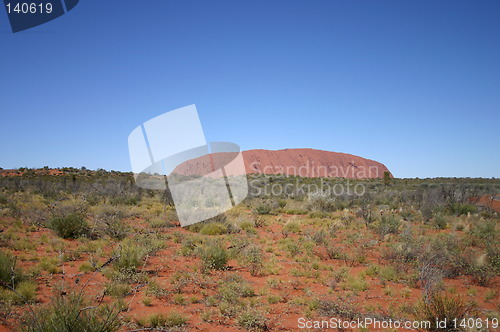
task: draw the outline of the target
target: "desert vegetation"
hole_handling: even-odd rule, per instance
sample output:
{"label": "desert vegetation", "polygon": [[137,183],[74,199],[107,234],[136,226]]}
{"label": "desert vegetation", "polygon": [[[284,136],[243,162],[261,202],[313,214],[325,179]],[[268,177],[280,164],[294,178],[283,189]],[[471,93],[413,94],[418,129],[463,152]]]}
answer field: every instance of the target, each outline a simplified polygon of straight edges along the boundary
{"label": "desert vegetation", "polygon": [[[499,281],[500,266],[499,213],[477,203],[476,197],[500,193],[500,179],[394,179],[352,180],[249,175],[251,194],[242,204],[211,220],[184,228],[180,227],[168,193],[135,187],[132,174],[69,168],[55,171],[24,169],[0,178],[0,329],[30,331],[117,331],[157,329],[181,331],[197,328],[208,331],[231,330],[297,330],[297,318],[326,319],[333,317],[352,319],[366,317],[399,320],[433,320],[437,317],[449,320],[467,318],[500,319]],[[337,193],[313,192],[306,189],[321,187],[321,181],[331,186],[340,185],[352,189]],[[292,190],[280,192],[272,189],[287,186]],[[352,188],[364,188],[361,196]]]}

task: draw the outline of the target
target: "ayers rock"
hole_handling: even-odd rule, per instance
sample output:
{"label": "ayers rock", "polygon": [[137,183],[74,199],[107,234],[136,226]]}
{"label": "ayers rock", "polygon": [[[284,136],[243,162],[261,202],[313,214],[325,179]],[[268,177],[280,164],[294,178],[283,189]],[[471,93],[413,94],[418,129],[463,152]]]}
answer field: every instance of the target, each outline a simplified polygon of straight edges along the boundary
{"label": "ayers rock", "polygon": [[[314,177],[333,177],[359,179],[380,178],[384,178],[384,172],[388,172],[392,176],[387,167],[381,163],[353,155],[342,153],[325,151],[312,149],[302,148],[298,149],[268,150],[259,149],[243,151],[242,154],[247,174],[282,174],[291,176]],[[209,155],[190,160],[177,167],[173,172],[186,175],[191,174],[199,174],[201,175],[210,173],[215,166]]]}

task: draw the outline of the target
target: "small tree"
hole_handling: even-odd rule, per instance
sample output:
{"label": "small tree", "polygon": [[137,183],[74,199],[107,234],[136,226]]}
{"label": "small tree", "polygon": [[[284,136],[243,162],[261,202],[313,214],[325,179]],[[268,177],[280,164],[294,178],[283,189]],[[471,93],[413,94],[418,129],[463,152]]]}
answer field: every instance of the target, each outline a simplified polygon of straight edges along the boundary
{"label": "small tree", "polygon": [[388,171],[384,171],[384,183],[386,186],[390,184],[391,182],[391,176],[389,172]]}

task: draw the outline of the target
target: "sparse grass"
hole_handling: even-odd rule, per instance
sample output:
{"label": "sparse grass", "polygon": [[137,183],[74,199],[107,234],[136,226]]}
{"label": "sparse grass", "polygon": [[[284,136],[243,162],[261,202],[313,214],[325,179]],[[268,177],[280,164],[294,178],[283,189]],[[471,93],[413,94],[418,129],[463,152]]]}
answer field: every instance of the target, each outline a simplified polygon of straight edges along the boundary
{"label": "sparse grass", "polygon": [[369,286],[367,282],[364,277],[360,275],[360,276],[348,278],[347,283],[347,287],[355,292],[365,291],[369,289]]}
{"label": "sparse grass", "polygon": [[146,291],[146,295],[151,296],[153,296],[157,298],[161,298],[167,294],[166,290],[156,282],[154,280],[150,282],[149,281],[148,287]]}
{"label": "sparse grass", "polygon": [[22,304],[27,303],[34,302],[36,298],[36,291],[37,287],[36,283],[32,281],[27,280],[19,282],[16,286],[14,290],[8,289],[4,289],[0,288],[0,301],[7,302],[5,303]]}
{"label": "sparse grass", "polygon": [[186,301],[185,297],[181,294],[175,294],[172,299],[172,302],[177,305],[186,305]]}
{"label": "sparse grass", "polygon": [[48,272],[52,274],[56,274],[61,272],[60,268],[58,267],[60,263],[58,258],[56,257],[43,257],[40,261],[39,265],[41,269]]}
{"label": "sparse grass", "polygon": [[327,299],[318,301],[318,310],[320,314],[326,317],[337,317],[351,319],[358,317],[358,310],[356,305],[351,299],[347,298],[340,298],[335,299]]}
{"label": "sparse grass", "polygon": [[281,302],[283,299],[278,295],[272,294],[267,296],[267,300],[269,304],[275,304]]}
{"label": "sparse grass", "polygon": [[79,266],[79,271],[84,272],[94,272],[96,270],[96,266],[92,265],[90,262],[86,261]]}
{"label": "sparse grass", "polygon": [[154,313],[144,318],[138,319],[136,320],[137,324],[143,327],[152,328],[172,327],[185,325],[188,321],[188,318],[186,316],[176,312],[171,312],[166,315],[159,313]]}
{"label": "sparse grass", "polygon": [[299,221],[295,220],[289,220],[283,227],[283,231],[282,229],[283,234],[295,233],[299,233],[301,230],[301,225]]}
{"label": "sparse grass", "polygon": [[142,302],[145,306],[149,306],[148,307],[152,305],[152,298],[148,297],[144,297],[142,300]]}
{"label": "sparse grass", "polygon": [[497,291],[493,289],[489,289],[491,290],[488,290],[485,296],[485,301],[488,302],[492,301],[494,299],[498,296]]}
{"label": "sparse grass", "polygon": [[[101,177],[96,181],[88,175],[83,182],[77,177],[71,194],[62,186],[50,189],[51,184],[32,190],[28,178],[23,178],[23,191],[13,188],[10,182],[0,176],[0,182],[12,189],[0,188],[0,281],[0,320],[12,321],[28,309],[26,303],[37,301],[36,285],[44,291],[48,288],[62,293],[63,284],[79,281],[81,286],[97,270],[109,280],[89,283],[92,294],[106,292],[104,303],[88,312],[98,313],[110,299],[116,301],[116,309],[124,310],[132,298],[147,312],[160,313],[160,303],[168,303],[193,316],[193,322],[205,321],[215,328],[219,326],[244,330],[274,330],[276,313],[285,317],[290,311],[311,319],[322,317],[361,318],[367,315],[408,318],[417,312],[413,306],[415,293],[432,294],[437,290],[448,290],[441,295],[448,299],[464,293],[471,301],[494,308],[498,297],[494,282],[500,270],[498,215],[481,207],[474,212],[466,204],[467,195],[485,191],[500,192],[500,180],[426,179],[392,179],[389,186],[379,180],[354,180],[367,188],[367,194],[359,197],[309,197],[307,193],[276,197],[250,197],[237,207],[220,216],[182,229],[177,226],[174,206],[168,203],[161,191],[139,190],[130,184],[131,176],[117,174],[111,178]],[[191,329],[184,313],[178,325],[164,314],[138,318],[137,323],[146,329],[181,331]],[[74,213],[82,218],[82,230],[65,236],[76,240],[68,241],[43,227],[51,225],[54,218],[69,216]],[[427,311],[429,318],[440,311],[452,318],[451,301],[428,300],[420,306],[420,316]],[[466,291],[461,286],[451,287],[449,280],[459,276],[469,284]],[[133,315],[125,310],[121,314],[129,329],[135,329]],[[319,178],[298,179],[304,183],[318,184]],[[381,294],[387,306],[371,297],[372,293]],[[268,181],[285,184],[291,179],[277,178]],[[67,278],[76,271],[85,272],[76,279]],[[110,257],[116,257],[114,262],[99,270]],[[488,316],[496,315],[482,307],[481,312]],[[343,179],[322,179],[335,184]],[[60,177],[50,179],[59,186]],[[15,265],[27,266],[24,273]],[[22,297],[9,289],[11,284]],[[3,247],[15,251],[17,258]],[[96,305],[82,302],[85,307]],[[362,302],[363,312],[357,309]]]}
{"label": "sparse grass", "polygon": [[20,283],[16,285],[16,294],[19,298],[19,302],[23,303],[32,302],[35,300],[36,296],[36,292],[37,286],[35,282],[31,281],[21,281]]}
{"label": "sparse grass", "polygon": [[110,282],[106,287],[106,294],[116,298],[122,298],[126,296],[131,290],[131,286],[125,283],[115,282]]}

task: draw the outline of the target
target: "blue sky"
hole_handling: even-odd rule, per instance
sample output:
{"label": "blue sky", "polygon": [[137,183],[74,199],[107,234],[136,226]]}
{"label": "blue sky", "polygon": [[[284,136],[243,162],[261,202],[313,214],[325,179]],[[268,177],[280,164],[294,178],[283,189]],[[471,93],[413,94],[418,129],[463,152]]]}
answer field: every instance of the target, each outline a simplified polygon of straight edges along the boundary
{"label": "blue sky", "polygon": [[264,0],[202,0],[82,1],[71,12],[53,21],[25,32],[11,33],[4,10],[0,8],[0,112],[2,127],[0,131],[0,168],[72,166],[130,171],[127,137],[136,126],[167,111],[196,103],[207,140],[236,142],[243,149],[313,148],[354,154],[385,163],[396,177],[500,177],[499,129],[500,121],[500,1],[454,1]]}

